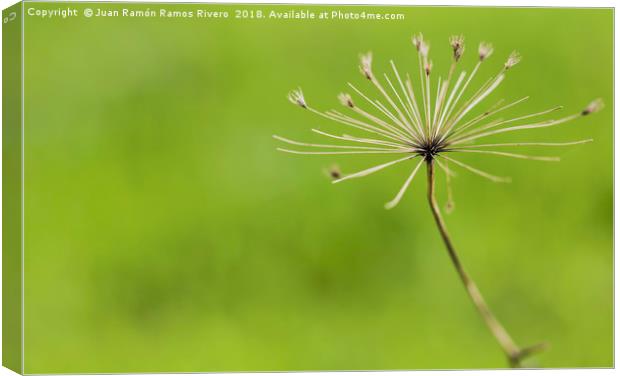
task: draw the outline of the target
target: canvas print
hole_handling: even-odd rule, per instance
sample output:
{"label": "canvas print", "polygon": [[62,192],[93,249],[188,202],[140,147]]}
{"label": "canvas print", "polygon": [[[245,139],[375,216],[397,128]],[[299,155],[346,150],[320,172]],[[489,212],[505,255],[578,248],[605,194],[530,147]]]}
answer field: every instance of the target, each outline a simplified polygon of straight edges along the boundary
{"label": "canvas print", "polygon": [[22,374],[176,372],[400,370],[531,368],[613,368],[613,9],[598,8],[437,7],[389,6],[22,2],[3,11],[3,365]]}

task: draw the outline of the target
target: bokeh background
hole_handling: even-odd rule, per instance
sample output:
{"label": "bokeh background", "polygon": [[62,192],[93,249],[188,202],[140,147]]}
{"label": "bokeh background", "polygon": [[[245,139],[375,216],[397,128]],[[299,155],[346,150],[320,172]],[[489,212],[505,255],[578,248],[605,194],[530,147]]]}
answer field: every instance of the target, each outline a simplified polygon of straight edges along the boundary
{"label": "bokeh background", "polygon": [[[333,186],[323,172],[336,162],[346,173],[388,160],[377,156],[296,156],[277,152],[272,133],[296,139],[318,140],[309,128],[338,132],[350,131],[288,104],[285,93],[300,85],[308,101],[318,108],[338,108],[337,95],[349,81],[370,90],[358,71],[358,54],[372,50],[376,72],[389,70],[389,58],[417,77],[416,56],[409,37],[420,30],[430,41],[436,72],[446,72],[450,57],[448,36],[463,32],[467,45],[462,68],[472,70],[479,40],[493,42],[496,50],[474,83],[479,85],[499,68],[513,48],[525,57],[481,110],[501,98],[533,97],[504,115],[534,112],[561,104],[569,114],[580,110],[596,96],[613,103],[612,9],[479,8],[471,7],[370,7],[107,4],[71,4],[73,8],[134,9],[201,9],[230,11],[230,19],[88,18],[48,19],[25,17],[25,130],[26,138],[25,371],[29,373],[83,372],[228,371],[497,368],[507,366],[503,354],[472,306],[447,256],[426,205],[424,180],[419,175],[398,208],[387,212],[382,206],[397,192],[412,166],[401,165],[360,180]],[[462,170],[453,184],[456,209],[445,218],[464,263],[499,318],[521,346],[548,340],[552,347],[529,364],[542,367],[612,367],[612,201],[613,108],[609,106],[601,113],[560,126],[497,136],[496,141],[566,141],[594,137],[595,143],[539,152],[563,157],[559,164],[476,155],[463,159],[484,170],[513,177],[513,184],[495,184]],[[309,9],[403,13],[405,20],[381,21],[234,19],[234,9],[263,10]],[[64,4],[26,3],[26,8],[55,9]],[[439,180],[439,197],[445,203],[444,182]]]}

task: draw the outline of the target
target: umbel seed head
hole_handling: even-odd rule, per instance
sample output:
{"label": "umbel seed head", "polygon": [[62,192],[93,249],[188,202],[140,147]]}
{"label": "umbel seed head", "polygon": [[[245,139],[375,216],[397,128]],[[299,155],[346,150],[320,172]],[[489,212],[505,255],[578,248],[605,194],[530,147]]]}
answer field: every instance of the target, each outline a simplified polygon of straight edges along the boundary
{"label": "umbel seed head", "polygon": [[[311,131],[326,137],[343,141],[347,144],[330,143],[326,144],[302,142],[274,136],[278,140],[303,150],[277,148],[283,152],[301,155],[393,155],[395,159],[375,165],[360,171],[343,175],[338,171],[332,170],[327,174],[337,183],[366,176],[400,163],[409,164],[412,170],[393,200],[385,204],[388,209],[395,207],[401,200],[418,171],[425,162],[446,172],[446,181],[453,175],[452,168],[461,168],[494,182],[509,182],[510,178],[491,174],[459,160],[459,156],[474,153],[485,155],[550,162],[559,161],[559,157],[523,154],[519,152],[505,151],[504,147],[558,147],[589,143],[592,139],[563,142],[549,142],[543,141],[521,142],[478,143],[489,137],[530,129],[544,128],[559,125],[599,111],[603,108],[603,102],[598,98],[571,115],[557,117],[547,120],[531,120],[561,109],[557,107],[504,119],[495,115],[527,100],[528,96],[506,103],[500,100],[486,110],[476,107],[493,93],[508,75],[507,71],[520,62],[521,56],[514,50],[500,67],[500,71],[484,83],[468,97],[461,96],[478,70],[479,65],[493,53],[493,45],[482,41],[478,46],[476,67],[468,74],[463,70],[454,84],[450,79],[458,61],[464,60],[464,37],[459,35],[449,38],[452,61],[446,80],[439,79],[435,89],[430,76],[433,64],[429,56],[429,45],[423,38],[422,34],[416,34],[411,40],[418,53],[419,85],[414,85],[415,76],[406,73],[403,79],[394,62],[390,60],[393,76],[383,74],[389,90],[384,87],[384,81],[372,72],[372,53],[360,54],[359,70],[374,88],[380,99],[374,99],[349,83],[353,96],[343,91],[336,96],[349,115],[334,110],[320,111],[307,104],[301,89],[296,89],[287,94],[290,102],[328,120],[351,127],[362,134],[334,134],[315,129]],[[380,111],[386,117],[379,117],[366,111],[368,104]],[[431,95],[436,92],[436,99],[432,102]],[[414,88],[420,88],[416,94]]]}
{"label": "umbel seed head", "polygon": [[484,42],[480,42],[478,52],[480,61],[483,61],[487,59],[493,52],[493,48],[492,44]]}
{"label": "umbel seed head", "polygon": [[456,36],[455,34],[455,36],[451,36],[449,39],[451,47],[453,51],[453,58],[457,63],[462,56],[464,52],[465,47],[464,46],[464,36],[460,35]]}

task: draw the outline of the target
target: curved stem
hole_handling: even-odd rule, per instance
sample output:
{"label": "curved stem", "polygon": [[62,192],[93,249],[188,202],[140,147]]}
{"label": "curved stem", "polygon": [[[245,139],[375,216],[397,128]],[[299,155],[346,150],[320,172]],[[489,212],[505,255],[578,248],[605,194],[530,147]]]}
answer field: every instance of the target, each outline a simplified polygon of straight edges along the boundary
{"label": "curved stem", "polygon": [[427,159],[428,201],[438,228],[451,260],[466,290],[484,322],[494,336],[506,355],[511,367],[522,367],[521,362],[523,358],[542,350],[546,347],[545,343],[522,349],[518,347],[505,329],[493,314],[486,303],[477,286],[467,273],[464,268],[452,243],[435,198],[434,163],[432,159]]}

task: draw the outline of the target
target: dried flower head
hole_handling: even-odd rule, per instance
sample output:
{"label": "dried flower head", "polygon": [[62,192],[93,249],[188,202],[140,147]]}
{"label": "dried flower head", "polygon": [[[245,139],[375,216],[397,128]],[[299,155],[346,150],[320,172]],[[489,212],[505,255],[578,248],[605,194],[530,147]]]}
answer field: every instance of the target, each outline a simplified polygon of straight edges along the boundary
{"label": "dried flower head", "polygon": [[586,108],[582,111],[582,115],[587,115],[598,112],[599,111],[603,109],[604,105],[602,99],[598,98],[593,101],[586,106]]}
{"label": "dried flower head", "polygon": [[487,59],[493,52],[493,48],[492,44],[484,42],[479,43],[478,53],[480,61],[483,61]]}
{"label": "dried flower head", "polygon": [[508,71],[520,61],[520,56],[513,51],[501,69],[470,95],[465,95],[480,66],[493,53],[492,45],[480,43],[477,62],[469,75],[463,70],[453,82],[453,74],[463,53],[463,37],[450,37],[454,60],[444,80],[439,76],[436,88],[431,85],[430,73],[432,64],[428,58],[428,45],[420,34],[411,40],[418,51],[419,82],[414,82],[408,74],[402,76],[393,61],[390,61],[393,75],[383,74],[383,78],[372,75],[370,54],[362,56],[361,71],[377,91],[379,99],[374,99],[349,82],[348,86],[368,105],[355,104],[350,94],[341,94],[337,97],[350,113],[346,114],[333,110],[323,112],[307,106],[300,89],[290,93],[288,98],[297,105],[327,119],[352,128],[363,133],[359,135],[336,134],[313,129],[316,134],[345,143],[322,144],[299,142],[277,136],[273,137],[291,145],[316,150],[277,149],[285,152],[299,154],[341,155],[348,154],[374,155],[379,154],[394,155],[398,158],[352,173],[343,175],[338,168],[330,170],[329,175],[335,183],[366,176],[400,163],[410,163],[411,172],[392,200],[384,205],[388,209],[395,207],[401,200],[422,165],[426,164],[429,204],[439,231],[453,264],[466,287],[466,291],[513,367],[520,367],[524,358],[545,349],[545,343],[522,348],[518,346],[490,310],[478,289],[463,267],[443,220],[435,196],[435,165],[445,173],[448,197],[445,211],[454,209],[450,179],[454,176],[453,165],[495,182],[508,182],[509,178],[496,176],[461,161],[458,156],[467,153],[543,161],[559,161],[557,157],[531,155],[503,151],[508,147],[557,147],[580,144],[593,141],[589,139],[566,142],[499,142],[477,143],[488,137],[506,133],[555,126],[600,111],[604,105],[600,99],[594,100],[579,112],[549,120],[532,120],[563,108],[559,106],[537,112],[504,119],[494,116],[529,99],[525,97],[504,104],[503,99],[484,111],[476,110],[504,80]]}
{"label": "dried flower head", "polygon": [[372,54],[373,53],[369,52],[368,53],[360,55],[360,70],[363,75],[369,80],[373,78],[372,71]]}
{"label": "dried flower head", "polygon": [[328,168],[324,170],[325,175],[331,179],[334,180],[338,179],[342,177],[342,174],[340,168],[337,164],[333,164]]}
{"label": "dried flower head", "polygon": [[509,56],[505,64],[504,63],[505,70],[507,70],[513,67],[521,61],[521,56],[517,51],[513,51]]}
{"label": "dried flower head", "polygon": [[427,61],[424,65],[424,70],[427,76],[429,76],[432,70],[433,65],[432,61]]}
{"label": "dried flower head", "polygon": [[[361,55],[361,70],[375,88],[380,99],[373,99],[349,82],[348,86],[369,106],[365,109],[354,103],[350,94],[340,94],[337,99],[353,113],[346,114],[333,110],[323,112],[308,106],[300,89],[292,91],[288,96],[291,102],[324,118],[352,128],[367,135],[340,135],[313,129],[315,133],[328,138],[346,142],[342,144],[319,144],[299,142],[275,136],[279,140],[292,145],[322,149],[317,151],[305,150],[278,149],[287,153],[332,155],[351,154],[375,154],[398,155],[397,159],[340,177],[334,183],[362,177],[403,162],[414,161],[411,173],[393,199],[385,205],[391,209],[400,201],[415,175],[423,163],[434,163],[448,176],[452,176],[452,165],[495,182],[509,182],[510,178],[496,176],[465,163],[454,157],[460,153],[471,153],[543,161],[559,161],[557,157],[529,155],[503,151],[507,147],[556,147],[580,144],[593,141],[589,139],[567,142],[506,142],[477,144],[477,142],[491,136],[514,132],[555,126],[598,111],[604,106],[600,99],[593,101],[583,110],[577,113],[549,120],[530,120],[562,109],[557,107],[506,119],[493,117],[525,101],[526,97],[504,104],[503,100],[475,115],[476,108],[504,81],[508,70],[520,62],[520,56],[515,52],[511,53],[503,67],[469,96],[464,96],[480,66],[494,50],[489,43],[481,43],[479,49],[479,59],[470,73],[462,72],[453,81],[452,68],[444,80],[440,77],[434,90],[429,76],[432,65],[427,59],[428,46],[420,33],[411,40],[420,54],[420,82],[414,82],[409,75],[402,76],[391,60],[392,75],[384,74],[381,81],[371,74],[371,54]],[[453,37],[450,42],[457,51],[462,47],[463,37]]]}
{"label": "dried flower head", "polygon": [[428,56],[429,50],[430,47],[428,43],[424,41],[423,35],[424,34],[420,33],[417,35],[412,37],[412,42],[421,56],[425,58]]}
{"label": "dried flower head", "polygon": [[464,44],[464,36],[462,35],[455,36],[451,36],[449,39],[450,45],[453,51],[453,57],[456,62],[458,62],[462,56],[464,52],[465,47]]}
{"label": "dried flower head", "polygon": [[302,91],[301,88],[299,88],[294,90],[290,91],[287,97],[290,102],[303,108],[307,108],[307,105]]}
{"label": "dried flower head", "polygon": [[338,96],[338,98],[340,102],[343,106],[352,108],[354,107],[354,103],[352,98],[349,94],[345,93],[340,93]]}
{"label": "dried flower head", "polygon": [[418,33],[417,35],[412,36],[412,42],[418,52],[420,51],[421,45],[423,42],[423,35],[422,33]]}

